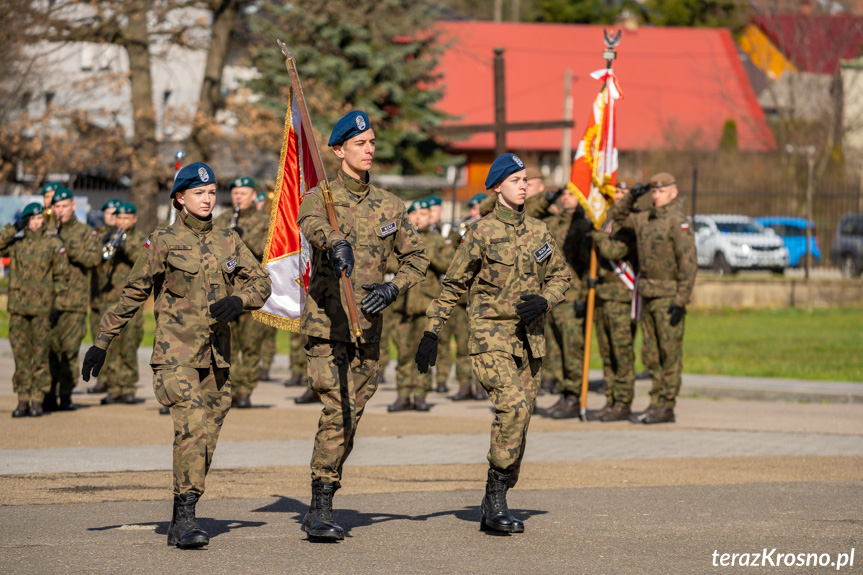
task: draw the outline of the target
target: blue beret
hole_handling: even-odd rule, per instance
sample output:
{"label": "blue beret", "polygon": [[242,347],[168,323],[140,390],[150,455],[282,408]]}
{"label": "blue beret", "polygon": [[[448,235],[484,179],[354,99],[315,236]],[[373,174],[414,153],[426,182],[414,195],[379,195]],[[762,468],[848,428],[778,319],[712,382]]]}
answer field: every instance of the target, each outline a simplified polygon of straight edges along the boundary
{"label": "blue beret", "polygon": [[433,196],[429,196],[426,200],[429,206],[429,207],[436,206],[440,206],[442,205],[442,201],[438,196],[432,195]]}
{"label": "blue beret", "polygon": [[34,215],[38,215],[43,213],[43,208],[42,204],[34,202],[27,205],[22,211],[20,215],[21,218]]}
{"label": "blue beret", "polygon": [[54,193],[62,187],[60,183],[54,182],[48,182],[43,186],[41,191],[41,195],[44,195],[48,193]]}
{"label": "blue beret", "polygon": [[466,206],[471,207],[475,205],[478,205],[488,197],[488,195],[484,193],[477,193],[469,199]]}
{"label": "blue beret", "polygon": [[239,187],[245,187],[254,188],[255,184],[253,179],[248,177],[241,177],[237,178],[230,183],[229,190]]}
{"label": "blue beret", "polygon": [[487,190],[492,189],[510,175],[514,173],[526,169],[522,160],[514,154],[507,153],[499,156],[495,159],[490,168],[486,179],[485,184]]}
{"label": "blue beret", "polygon": [[52,200],[52,204],[56,203],[63,200],[70,199],[74,198],[73,194],[70,189],[63,187],[59,187],[54,193]]}
{"label": "blue beret", "polygon": [[340,145],[347,140],[361,133],[371,129],[370,120],[366,113],[358,110],[350,112],[340,119],[334,126],[328,142],[328,146]]}
{"label": "blue beret", "polygon": [[407,210],[407,213],[410,213],[416,210],[423,209],[429,209],[429,203],[425,200],[415,200],[409,207]]}
{"label": "blue beret", "polygon": [[137,209],[135,205],[128,202],[124,202],[119,204],[116,208],[116,214],[137,214]]}
{"label": "blue beret", "polygon": [[170,195],[170,199],[174,199],[176,193],[179,192],[216,183],[216,179],[214,173],[210,167],[202,162],[194,162],[180,169],[175,178],[173,188]]}
{"label": "blue beret", "polygon": [[256,200],[257,202],[266,201],[268,195],[264,192],[258,192],[256,196]]}
{"label": "blue beret", "polygon": [[122,203],[120,200],[116,199],[112,199],[104,203],[100,211],[105,211],[109,209],[115,209]]}

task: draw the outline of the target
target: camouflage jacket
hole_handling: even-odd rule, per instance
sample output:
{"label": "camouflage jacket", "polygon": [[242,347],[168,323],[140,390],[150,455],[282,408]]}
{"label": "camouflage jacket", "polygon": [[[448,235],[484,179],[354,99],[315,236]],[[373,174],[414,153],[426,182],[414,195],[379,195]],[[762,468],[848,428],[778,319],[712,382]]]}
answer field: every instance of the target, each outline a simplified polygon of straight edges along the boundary
{"label": "camouflage jacket", "polygon": [[649,210],[632,214],[633,200],[631,194],[627,194],[620,202],[611,208],[609,215],[622,225],[635,231],[640,270],[639,291],[645,298],[672,297],[676,305],[686,306],[690,301],[697,271],[695,242],[691,224],[681,210],[679,197],[663,207],[651,206]]}
{"label": "camouflage jacket", "polygon": [[340,280],[331,267],[330,255],[333,243],[345,239],[352,245],[355,263],[350,279],[354,292],[364,343],[379,342],[382,326],[382,315],[367,316],[360,310],[360,303],[368,293],[360,287],[364,284],[383,283],[388,257],[394,253],[400,267],[391,281],[402,292],[421,281],[425,276],[429,263],[422,240],[408,218],[402,200],[380,188],[350,177],[340,170],[336,181],[330,183],[339,231],[330,225],[321,191],[318,187],[307,194],[300,207],[298,218],[300,229],[312,248],[312,264],[311,277],[300,325],[300,332],[311,336],[337,341],[349,342],[353,340]]}
{"label": "camouflage jacket", "polygon": [[[126,230],[125,247],[121,250],[115,249],[114,256],[107,260],[103,260],[92,272],[91,281],[91,307],[99,309],[106,305],[112,305],[120,299],[121,290],[125,285],[132,268],[143,250],[146,239],[142,233],[133,226]],[[112,241],[117,228],[113,228],[102,237],[103,247]]]}
{"label": "camouflage jacket", "polygon": [[35,232],[25,228],[22,232],[18,232],[13,225],[7,225],[0,233],[0,255],[10,258],[10,275],[7,308],[7,312],[23,315],[48,314],[55,305],[55,301],[68,280],[69,266],[62,242],[54,236],[45,233],[45,227]]}
{"label": "camouflage jacket", "polygon": [[620,279],[612,268],[611,260],[628,263],[633,267],[633,271],[637,271],[636,246],[636,239],[633,230],[622,227],[619,223],[612,220],[611,233],[595,229],[593,235],[598,257],[598,283],[596,289],[596,296],[607,301],[629,302],[632,298],[632,291]]}
{"label": "camouflage jacket", "polygon": [[212,227],[212,221],[201,221],[188,214],[180,213],[173,225],[154,231],[144,244],[145,248],[132,269],[119,301],[103,315],[95,345],[105,350],[153,291],[156,325],[151,365],[179,365],[203,369],[214,363],[219,368],[229,367],[231,334],[229,325],[215,321],[210,314],[209,306],[224,297],[234,295],[242,300],[244,310],[259,309],[270,295],[270,281],[267,274],[233,230]]}
{"label": "camouflage jacket", "polygon": [[471,354],[493,351],[501,351],[521,357],[527,345],[535,358],[545,356],[544,318],[540,317],[526,326],[515,312],[522,295],[540,295],[547,300],[549,310],[565,299],[570,280],[570,272],[556,248],[554,237],[544,223],[498,204],[492,213],[471,225],[446,274],[440,296],[431,303],[427,311],[427,330],[438,334],[464,291],[469,291],[468,314],[470,321],[469,349]]}
{"label": "camouflage jacket", "polygon": [[590,255],[590,245],[586,237],[586,233],[593,228],[591,222],[584,217],[582,210],[574,212],[562,212],[556,215],[549,215],[543,220],[549,227],[556,240],[558,249],[571,272],[570,288],[566,295],[566,301],[572,303],[579,301],[586,302],[588,292],[587,281],[589,273]]}
{"label": "camouflage jacket", "polygon": [[55,307],[62,311],[72,311],[84,313],[89,306],[89,272],[102,261],[102,252],[98,232],[90,226],[80,222],[73,216],[59,228],[59,232],[56,236],[63,242],[70,265],[67,279],[55,301]]}
{"label": "camouflage jacket", "polygon": [[427,227],[418,232],[425,246],[430,262],[427,272],[423,281],[415,285],[399,296],[399,300],[394,305],[395,311],[410,316],[424,315],[430,303],[440,294],[441,276],[445,274],[453,258],[454,251],[450,243],[441,236],[439,232]]}
{"label": "camouflage jacket", "polygon": [[[265,214],[257,210],[254,205],[239,212],[235,230],[259,262],[263,260],[263,255],[266,245],[268,235],[269,219]],[[233,215],[233,210],[222,212],[214,221],[214,227],[229,228]]]}

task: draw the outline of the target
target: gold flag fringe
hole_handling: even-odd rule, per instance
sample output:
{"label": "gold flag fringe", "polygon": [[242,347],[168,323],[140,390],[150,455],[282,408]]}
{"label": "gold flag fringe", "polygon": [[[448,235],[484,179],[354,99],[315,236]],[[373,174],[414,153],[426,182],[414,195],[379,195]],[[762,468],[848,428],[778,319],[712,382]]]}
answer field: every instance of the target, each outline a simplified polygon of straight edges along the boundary
{"label": "gold flag fringe", "polygon": [[254,310],[252,313],[253,318],[259,322],[272,327],[296,333],[300,333],[300,321],[286,318],[258,310]]}

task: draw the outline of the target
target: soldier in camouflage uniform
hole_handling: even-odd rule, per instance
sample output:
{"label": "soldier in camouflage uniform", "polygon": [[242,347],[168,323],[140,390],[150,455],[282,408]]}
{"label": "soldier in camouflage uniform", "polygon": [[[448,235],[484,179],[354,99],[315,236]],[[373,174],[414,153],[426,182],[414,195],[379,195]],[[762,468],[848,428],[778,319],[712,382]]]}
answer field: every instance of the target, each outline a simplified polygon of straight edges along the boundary
{"label": "soldier in camouflage uniform", "polygon": [[175,223],[153,232],[144,244],[145,248],[133,267],[118,303],[102,316],[99,335],[85,357],[82,372],[85,381],[98,374],[105,360],[107,348],[154,291],[156,325],[153,353],[150,362],[154,372],[154,392],[159,403],[169,408],[174,427],[173,472],[174,513],[168,529],[167,544],[187,548],[197,548],[208,544],[209,536],[196,522],[196,503],[204,492],[205,482],[222,424],[231,403],[230,357],[231,337],[229,324],[244,310],[259,309],[270,295],[270,279],[258,261],[233,230],[213,226],[212,209],[217,201],[215,175],[207,165],[196,161],[178,172],[171,195],[173,206],[179,211]]}
{"label": "soldier in camouflage uniform", "polygon": [[[262,324],[253,319],[251,311],[245,310],[231,325],[232,342],[231,351],[232,372],[231,376],[233,405],[238,408],[251,408],[250,396],[258,383],[261,371],[261,350],[266,332]],[[263,260],[263,255],[266,245],[269,219],[255,207],[255,198],[254,181],[248,177],[241,177],[232,181],[229,187],[234,210],[222,212],[213,222],[214,227],[219,227],[233,229],[259,262]]]}
{"label": "soldier in camouflage uniform", "polygon": [[[115,302],[112,301],[103,306],[100,300],[100,285],[108,282],[104,277],[109,266],[104,259],[98,266],[91,271],[90,282],[90,304],[89,321],[91,337],[95,338],[98,332],[98,328],[102,313]],[[111,199],[103,204],[101,209],[103,217],[103,225],[95,227],[99,235],[99,243],[106,244],[112,237],[110,233],[115,229],[116,223],[115,209],[122,203],[117,199]],[[107,386],[100,377],[94,386],[86,388],[88,394],[106,393]],[[103,255],[105,249],[103,245]]]}
{"label": "soldier in camouflage uniform", "polygon": [[73,410],[71,394],[78,381],[78,363],[79,347],[87,331],[86,314],[89,303],[89,271],[102,261],[102,252],[97,232],[90,226],[77,220],[74,213],[76,205],[72,191],[62,187],[54,193],[52,207],[59,226],[55,235],[63,242],[70,265],[66,283],[55,300],[55,308],[51,313],[51,348],[49,359],[52,381],[51,391],[45,396],[43,407],[45,411]]}
{"label": "soldier in camouflage uniform", "polygon": [[[259,322],[259,327],[262,331],[262,344],[260,352],[261,356],[261,374],[258,380],[268,382],[274,380],[269,373],[275,357],[277,341],[276,341],[278,329],[273,327]],[[266,210],[267,196],[267,192],[258,192],[255,198],[255,206],[269,221],[270,215]],[[301,351],[300,355],[304,355]]]}
{"label": "soldier in camouflage uniform", "polygon": [[[343,466],[352,449],[357,427],[367,402],[376,391],[383,310],[394,302],[397,296],[422,280],[429,264],[421,239],[407,217],[404,204],[399,198],[369,183],[369,173],[375,148],[375,135],[365,112],[353,111],[337,121],[328,142],[341,164],[336,180],[331,185],[338,230],[330,224],[321,189],[317,188],[308,194],[300,207],[297,223],[313,250],[311,278],[299,329],[310,337],[307,346],[309,386],[320,395],[323,405],[311,461],[312,501],[303,521],[303,529],[311,540],[342,540],[345,532],[332,517],[332,497],[340,485]],[[353,286],[362,336],[358,342],[352,334],[341,285],[342,271]],[[396,255],[399,268],[392,280],[384,283],[385,268],[390,254]]]}
{"label": "soldier in camouflage uniform", "polygon": [[[451,312],[450,320],[442,327],[439,336],[442,343],[439,347],[437,361],[437,379],[438,391],[442,391],[451,370],[452,361],[451,338],[455,339],[456,355],[456,379],[460,386],[456,394],[449,397],[454,401],[487,399],[488,395],[480,385],[474,382],[468,343],[469,339],[469,325],[467,313],[468,294],[464,292]],[[481,219],[480,205],[490,197],[484,193],[477,193],[466,202],[470,215],[450,231],[448,241],[455,250],[460,246],[471,225]],[[492,195],[491,200],[497,200]]]}
{"label": "soldier in camouflage uniform", "polygon": [[[108,236],[104,246],[103,263],[94,270],[92,283],[96,284],[95,300],[101,305],[96,314],[99,319],[120,299],[122,290],[135,263],[143,251],[146,238],[135,226],[137,219],[137,209],[132,203],[120,203],[116,208],[116,228]],[[144,318],[140,309],[124,327],[114,342],[101,373],[101,381],[105,383],[108,394],[100,402],[104,405],[117,403],[136,404],[135,394],[139,377],[137,351],[143,337]],[[98,335],[98,326],[94,333]]]}
{"label": "soldier in camouflage uniform", "polygon": [[398,320],[395,341],[398,349],[397,386],[397,401],[388,407],[388,411],[393,412],[409,410],[428,411],[431,407],[425,400],[427,392],[431,386],[431,374],[419,374],[414,365],[414,353],[422,337],[426,322],[425,313],[430,303],[440,292],[440,276],[446,272],[452,260],[453,250],[438,232],[431,229],[429,222],[429,209],[426,200],[416,200],[407,211],[412,224],[416,227],[425,246],[430,263],[424,280],[407,291],[401,294],[392,307],[396,312]]}
{"label": "soldier in camouflage uniform", "polygon": [[[589,418],[605,422],[626,420],[631,414],[631,406],[634,395],[635,378],[633,341],[634,327],[631,315],[636,261],[635,232],[622,226],[609,217],[603,229],[592,232],[599,261],[594,318],[599,351],[603,362],[604,377],[606,384],[606,405]],[[627,191],[626,183],[621,181],[616,184],[615,203],[621,202]]]}
{"label": "soldier in camouflage uniform", "polygon": [[15,371],[12,379],[14,392],[18,395],[18,407],[12,412],[12,417],[39,416],[43,414],[42,402],[51,385],[48,363],[50,322],[49,315],[60,292],[61,287],[67,285],[68,263],[62,242],[54,236],[45,234],[43,208],[38,202],[26,205],[15,225],[7,225],[0,233],[0,256],[10,257],[10,274],[7,310],[9,317],[9,339],[15,362]]}
{"label": "soldier in camouflage uniform", "polygon": [[[697,269],[694,236],[690,223],[682,212],[675,180],[669,173],[660,173],[651,177],[649,186],[637,186],[609,211],[611,217],[622,225],[635,230],[640,270],[639,292],[643,297],[642,318],[647,354],[648,367],[653,377],[650,407],[634,420],[649,424],[674,422],[674,408],[681,383],[685,307],[690,301]],[[649,190],[652,194],[654,203],[648,211],[632,214],[633,203]]]}
{"label": "soldier in camouflage uniform", "polygon": [[527,185],[524,164],[515,154],[504,154],[494,160],[485,184],[497,194],[498,202],[492,214],[472,225],[446,274],[440,296],[429,306],[427,328],[417,352],[416,359],[419,371],[424,373],[436,360],[438,335],[462,293],[469,293],[470,348],[474,374],[489,394],[495,410],[491,433],[486,493],[481,505],[481,527],[506,532],[523,532],[524,524],[509,513],[506,501],[506,491],[516,484],[526,442],[526,434],[540,384],[541,361],[544,354],[544,314],[564,300],[571,275],[555,245],[554,237],[544,223],[524,215],[522,210]]}

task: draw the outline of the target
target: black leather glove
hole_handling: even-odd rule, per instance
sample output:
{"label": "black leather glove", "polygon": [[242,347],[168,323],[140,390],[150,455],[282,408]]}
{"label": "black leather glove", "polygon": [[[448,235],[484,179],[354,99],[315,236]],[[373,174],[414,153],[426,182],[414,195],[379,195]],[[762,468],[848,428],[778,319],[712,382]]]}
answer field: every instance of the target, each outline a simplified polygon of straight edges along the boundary
{"label": "black leather glove", "polygon": [[52,328],[55,327],[58,323],[61,315],[61,311],[56,309],[52,309],[49,313],[49,323]]}
{"label": "black leather glove", "polygon": [[524,323],[529,323],[540,316],[548,310],[548,303],[546,299],[538,295],[533,294],[531,295],[521,295],[522,302],[516,305],[516,312]]}
{"label": "black leather glove", "polygon": [[229,323],[238,317],[243,312],[243,301],[237,296],[228,296],[217,301],[210,306],[210,312],[214,319],[223,323]]}
{"label": "black leather glove", "polygon": [[685,307],[679,306],[673,303],[668,309],[670,316],[670,326],[676,326],[682,320],[686,313]]}
{"label": "black leather glove", "polygon": [[554,190],[550,190],[545,193],[545,197],[546,201],[550,204],[554,203],[567,189],[566,187],[562,187]]}
{"label": "black leather glove", "polygon": [[238,226],[235,226],[233,229],[236,234],[241,238],[243,238],[244,232],[244,230]]}
{"label": "black leather glove", "polygon": [[331,260],[332,266],[337,276],[341,277],[343,270],[348,278],[351,275],[354,267],[355,260],[351,244],[345,240],[339,240],[333,244],[331,256]]}
{"label": "black leather glove", "polygon": [[29,223],[31,216],[29,215],[15,221],[14,225],[15,229],[19,232],[27,227]]}
{"label": "black leather glove", "polygon": [[364,313],[373,315],[379,313],[394,302],[398,295],[399,291],[397,287],[392,282],[387,282],[382,284],[366,284],[362,285],[363,289],[370,292],[361,302],[361,309]]}
{"label": "black leather glove", "polygon": [[650,191],[650,186],[647,184],[636,183],[632,188],[630,192],[631,196],[636,200]]}
{"label": "black leather glove", "polygon": [[577,301],[574,303],[575,317],[581,319],[585,318],[586,314],[587,307],[586,302],[581,301]]}
{"label": "black leather glove", "polygon": [[91,372],[93,376],[98,376],[106,358],[106,350],[104,350],[95,346],[91,346],[88,350],[83,361],[82,372],[82,377],[85,382],[90,380]]}
{"label": "black leather glove", "polygon": [[419,344],[415,359],[419,372],[425,375],[429,370],[429,366],[434,366],[436,362],[439,336],[429,331],[425,331]]}

